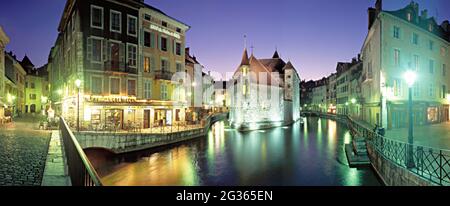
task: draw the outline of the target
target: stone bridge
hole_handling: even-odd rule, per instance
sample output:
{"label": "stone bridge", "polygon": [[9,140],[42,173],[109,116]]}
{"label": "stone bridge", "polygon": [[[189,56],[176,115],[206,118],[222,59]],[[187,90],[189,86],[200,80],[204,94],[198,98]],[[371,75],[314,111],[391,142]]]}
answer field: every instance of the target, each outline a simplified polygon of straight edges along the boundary
{"label": "stone bridge", "polygon": [[183,131],[164,133],[153,133],[131,132],[116,133],[112,132],[73,132],[76,138],[83,149],[92,148],[100,148],[105,149],[117,154],[138,151],[181,142],[200,137],[206,136],[209,128],[216,122],[226,120],[228,116],[228,113],[220,113],[208,116],[200,127],[193,129]]}

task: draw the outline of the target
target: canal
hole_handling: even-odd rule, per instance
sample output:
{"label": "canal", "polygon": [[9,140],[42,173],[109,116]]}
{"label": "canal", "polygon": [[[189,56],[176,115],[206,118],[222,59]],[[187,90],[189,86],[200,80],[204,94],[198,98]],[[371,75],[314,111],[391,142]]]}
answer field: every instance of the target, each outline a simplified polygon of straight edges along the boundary
{"label": "canal", "polygon": [[232,185],[255,186],[338,186],[381,185],[372,168],[365,168],[359,169],[349,168],[343,146],[351,141],[351,136],[345,125],[335,121],[311,117],[307,119],[304,125],[297,123],[289,127],[283,127],[246,133],[241,133],[227,127],[224,122],[219,122],[213,125],[206,137],[173,146],[121,155],[114,155],[104,150],[94,149],[86,150],[87,155],[96,169],[105,185]]}

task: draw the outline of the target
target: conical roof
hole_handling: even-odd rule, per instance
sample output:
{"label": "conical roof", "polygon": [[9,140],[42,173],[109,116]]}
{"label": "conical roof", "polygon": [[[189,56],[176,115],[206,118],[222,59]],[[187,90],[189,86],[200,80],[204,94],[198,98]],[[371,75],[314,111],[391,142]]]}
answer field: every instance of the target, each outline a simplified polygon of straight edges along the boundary
{"label": "conical roof", "polygon": [[277,50],[276,50],[272,58],[275,59],[281,58],[280,57],[278,53]]}
{"label": "conical roof", "polygon": [[21,62],[21,65],[24,67],[34,68],[34,65],[28,57],[29,56],[25,55]]}
{"label": "conical roof", "polygon": [[249,65],[249,60],[248,55],[247,48],[245,48],[244,51],[242,58],[242,60],[240,66],[245,65]]}
{"label": "conical roof", "polygon": [[283,70],[288,69],[295,69],[291,62],[292,61],[288,61],[286,65],[284,66]]}

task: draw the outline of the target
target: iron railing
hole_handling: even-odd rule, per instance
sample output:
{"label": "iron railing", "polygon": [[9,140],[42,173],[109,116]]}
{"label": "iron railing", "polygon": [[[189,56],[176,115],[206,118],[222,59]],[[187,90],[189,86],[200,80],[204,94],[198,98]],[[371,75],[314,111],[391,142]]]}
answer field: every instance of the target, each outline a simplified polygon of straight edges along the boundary
{"label": "iron railing", "polygon": [[[400,141],[384,137],[385,136],[380,135],[367,126],[360,123],[347,116],[348,127],[353,134],[360,135],[367,138],[367,142],[374,150],[385,158],[393,162],[399,166],[405,168],[419,176],[434,183],[442,186],[446,186],[450,185],[450,150],[439,149],[435,148],[417,145],[413,145]],[[407,167],[407,161],[411,154],[414,165],[411,169]]]}
{"label": "iron railing", "polygon": [[63,118],[61,116],[60,121],[60,128],[64,146],[64,149],[67,161],[69,173],[71,180],[72,186],[102,186],[100,179],[94,168],[87,157],[82,148],[79,144],[76,138]]}
{"label": "iron railing", "polygon": [[172,78],[174,74],[174,73],[169,71],[163,70],[156,70],[158,71],[154,71],[154,74],[156,79],[165,80],[172,80]]}

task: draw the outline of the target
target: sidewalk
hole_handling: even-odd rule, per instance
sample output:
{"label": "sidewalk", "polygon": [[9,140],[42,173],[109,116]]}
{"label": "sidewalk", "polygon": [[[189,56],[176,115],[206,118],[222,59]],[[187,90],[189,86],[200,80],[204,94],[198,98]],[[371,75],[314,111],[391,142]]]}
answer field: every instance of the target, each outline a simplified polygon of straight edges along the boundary
{"label": "sidewalk", "polygon": [[[450,122],[446,122],[444,123],[431,125],[421,126],[414,126],[413,129],[414,144],[424,146],[437,148],[442,149],[450,150]],[[408,130],[407,128],[397,129],[387,130],[385,136],[389,138],[395,139],[401,141],[407,142]]]}
{"label": "sidewalk", "polygon": [[58,130],[51,131],[52,132],[45,168],[42,182],[41,186],[71,186],[70,179],[68,174],[68,170],[61,140],[60,134]]}

